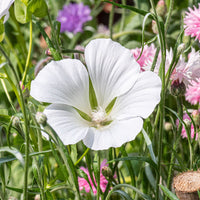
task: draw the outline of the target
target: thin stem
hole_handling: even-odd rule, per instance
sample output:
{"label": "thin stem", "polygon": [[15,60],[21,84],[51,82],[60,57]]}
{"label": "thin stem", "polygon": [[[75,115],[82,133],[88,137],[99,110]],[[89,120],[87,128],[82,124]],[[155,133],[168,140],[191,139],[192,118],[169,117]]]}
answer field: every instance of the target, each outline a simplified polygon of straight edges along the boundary
{"label": "thin stem", "polygon": [[25,66],[25,70],[23,75],[21,87],[23,86],[25,81],[29,65],[30,61],[32,46],[32,35],[33,31],[32,24],[32,19],[30,22],[30,29],[29,44],[29,48],[27,57]]}
{"label": "thin stem", "polygon": [[76,166],[85,156],[89,151],[91,149],[87,148],[86,150],[78,160],[78,161],[75,162],[77,163],[73,164]]}
{"label": "thin stem", "polygon": [[166,53],[165,38],[165,34],[161,31],[165,28],[160,26],[162,26],[161,22],[162,23],[159,19],[159,17],[157,14],[155,5],[153,0],[150,0],[151,5],[154,12],[156,23],[158,27],[159,37],[160,44],[161,48],[161,53],[162,59],[160,67],[161,69],[161,74],[162,86],[161,93],[160,110],[160,121],[159,130],[158,149],[158,170],[159,172],[156,177],[156,192],[155,199],[158,200],[159,200],[159,186],[161,170],[162,151],[162,142],[164,130],[164,125],[165,107],[165,67]]}
{"label": "thin stem", "polygon": [[170,0],[169,10],[168,13],[167,18],[165,24],[165,33],[166,33],[169,26],[172,13],[174,4],[174,0]]}
{"label": "thin stem", "polygon": [[[169,170],[168,173],[167,184],[167,188],[169,189],[171,185],[172,179],[174,162],[175,158],[175,153],[178,145],[180,141],[180,137],[182,129],[182,124],[180,121],[179,124],[177,133],[178,137],[177,140],[175,137],[175,143],[173,145],[172,153],[171,157]],[[181,97],[177,97],[177,107],[178,113],[181,119],[182,119],[183,116],[182,101]],[[169,197],[165,196],[165,200],[169,199],[167,198]],[[176,135],[175,136],[176,138]]]}
{"label": "thin stem", "polygon": [[[24,120],[25,138],[25,164],[24,171],[25,169],[24,176],[24,185],[23,196],[23,200],[27,200],[28,198],[28,179],[29,155],[29,135],[28,122],[26,110],[25,106],[25,102],[23,96],[21,88],[19,84],[19,80],[16,73],[15,69],[6,53],[5,53],[0,44],[0,50],[8,62],[9,65],[14,75],[15,79],[17,83],[16,86],[15,86],[12,81],[9,77],[9,75],[7,72],[8,79],[11,84],[12,84],[13,90],[14,90],[18,100],[23,114]],[[17,88],[19,92],[19,95],[16,89],[17,86]],[[7,73],[6,69],[5,70]]]}
{"label": "thin stem", "polygon": [[97,181],[97,200],[100,200],[101,195],[100,184],[100,164],[101,166],[100,159],[100,152],[98,152],[97,155],[97,165],[98,169],[96,170],[98,170]]}
{"label": "thin stem", "polygon": [[113,28],[114,14],[114,5],[112,5],[112,8],[110,12],[109,19],[109,28],[110,34],[110,38],[113,39]]}
{"label": "thin stem", "polygon": [[5,84],[5,82],[2,78],[1,81],[1,82],[4,90],[6,94],[8,100],[14,112],[17,113],[17,112],[13,104],[10,96]]}
{"label": "thin stem", "polygon": [[[120,32],[123,31],[125,23],[126,11],[126,9],[123,9],[122,12],[121,21],[120,28]],[[122,0],[122,4],[125,5],[126,5],[126,0]]]}

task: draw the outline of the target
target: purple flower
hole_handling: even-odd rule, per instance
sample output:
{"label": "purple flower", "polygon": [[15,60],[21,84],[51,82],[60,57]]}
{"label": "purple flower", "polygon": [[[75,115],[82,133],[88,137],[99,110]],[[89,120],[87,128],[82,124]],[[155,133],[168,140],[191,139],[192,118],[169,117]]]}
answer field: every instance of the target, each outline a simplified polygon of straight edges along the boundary
{"label": "purple flower", "polygon": [[71,32],[75,34],[78,32],[82,32],[82,28],[84,23],[91,20],[93,18],[89,15],[91,11],[89,7],[84,5],[83,3],[75,4],[70,3],[70,4],[64,6],[62,10],[60,10],[58,16],[57,20],[60,22],[61,22],[61,32],[65,32],[66,31]]}

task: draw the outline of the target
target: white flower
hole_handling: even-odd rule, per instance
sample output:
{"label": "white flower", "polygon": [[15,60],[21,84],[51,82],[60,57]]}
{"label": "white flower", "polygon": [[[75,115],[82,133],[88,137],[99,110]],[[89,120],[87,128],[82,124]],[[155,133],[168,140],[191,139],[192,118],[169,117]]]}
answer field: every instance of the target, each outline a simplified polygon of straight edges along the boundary
{"label": "white flower", "polygon": [[4,20],[4,24],[5,23],[9,16],[9,9],[14,1],[15,0],[0,0],[0,19],[5,16]]}
{"label": "white flower", "polygon": [[[46,65],[39,73],[35,80],[31,84],[31,96],[40,101],[47,102],[52,104],[46,108],[44,112],[47,116],[47,121],[55,130],[65,145],[70,144],[74,144],[82,140],[86,146],[94,150],[102,150],[111,147],[118,147],[125,143],[134,139],[141,130],[143,125],[143,118],[147,118],[152,112],[160,100],[161,80],[154,72],[146,72],[140,73],[140,67],[132,56],[130,50],[123,47],[120,44],[109,39],[97,39],[90,42],[85,49],[85,58],[87,69],[79,60],[73,59],[66,59],[58,61],[53,61]],[[94,109],[91,108],[89,97],[89,76],[93,85],[98,103],[98,106]],[[82,118],[77,111],[77,109],[87,114],[92,119],[88,121]],[[116,98],[116,100],[112,109],[109,113],[106,107]]]}

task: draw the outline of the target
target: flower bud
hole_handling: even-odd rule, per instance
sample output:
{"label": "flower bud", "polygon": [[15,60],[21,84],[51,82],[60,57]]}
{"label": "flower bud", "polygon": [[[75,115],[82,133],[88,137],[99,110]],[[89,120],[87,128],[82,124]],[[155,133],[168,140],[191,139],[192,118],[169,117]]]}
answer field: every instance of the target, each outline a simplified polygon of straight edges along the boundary
{"label": "flower bud", "polygon": [[176,80],[172,82],[171,87],[171,94],[175,96],[183,96],[184,95],[186,91],[186,87],[184,83],[183,82],[179,83],[179,80]]}
{"label": "flower bud", "polygon": [[195,110],[192,112],[192,116],[194,121],[197,126],[200,126],[200,110]]}
{"label": "flower bud", "polygon": [[157,22],[153,20],[152,23],[152,29],[153,33],[158,34],[158,28],[156,23]]}
{"label": "flower bud", "polygon": [[12,126],[17,127],[20,125],[20,118],[17,116],[12,116],[11,119],[12,122]]}
{"label": "flower bud", "polygon": [[185,49],[185,44],[183,43],[179,45],[177,49],[177,53],[178,55],[182,54]]}
{"label": "flower bud", "polygon": [[187,127],[190,127],[191,123],[192,122],[188,119],[185,119],[183,120]]}
{"label": "flower bud", "polygon": [[172,123],[168,122],[165,122],[165,123],[164,127],[166,131],[168,131],[172,130]]}
{"label": "flower bud", "polygon": [[34,200],[40,200],[40,195],[38,193],[34,198]]}
{"label": "flower bud", "polygon": [[112,170],[107,166],[103,166],[102,169],[102,173],[105,178],[108,179],[112,177],[113,177],[112,172]]}
{"label": "flower bud", "polygon": [[35,118],[36,116],[36,122],[37,120],[38,124],[45,125],[47,120],[47,118],[45,114],[41,112],[37,112]]}
{"label": "flower bud", "polygon": [[51,49],[48,49],[45,51],[45,55],[50,56],[52,56],[52,54],[50,50]]}
{"label": "flower bud", "polygon": [[159,0],[156,7],[156,11],[159,16],[164,17],[165,17],[165,16],[167,12],[167,8],[166,4],[164,0]]}

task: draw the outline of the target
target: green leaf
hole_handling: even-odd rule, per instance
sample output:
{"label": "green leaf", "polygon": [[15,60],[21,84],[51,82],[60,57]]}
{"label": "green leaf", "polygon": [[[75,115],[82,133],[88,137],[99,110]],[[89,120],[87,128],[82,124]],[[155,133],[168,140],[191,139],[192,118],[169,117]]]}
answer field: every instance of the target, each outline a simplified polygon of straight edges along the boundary
{"label": "green leaf", "polygon": [[45,1],[43,0],[31,0],[28,4],[27,8],[28,12],[32,13],[35,16],[41,18],[47,15],[47,6]]}
{"label": "green leaf", "polygon": [[153,150],[152,143],[149,137],[144,129],[142,129],[142,132],[145,139],[145,141],[149,150],[152,160],[157,164],[157,161]]}
{"label": "green leaf", "polygon": [[7,115],[4,115],[0,114],[0,124],[3,123],[9,123],[10,121],[10,119],[11,117]]}
{"label": "green leaf", "polygon": [[165,187],[164,186],[159,184],[160,187],[168,198],[172,200],[179,200],[175,194],[174,194]]}
{"label": "green leaf", "polygon": [[119,158],[106,162],[109,163],[117,161],[120,161],[133,160],[141,161],[149,163],[150,165],[151,166],[155,169],[158,174],[158,169],[156,164],[149,158],[141,156],[136,156],[132,157],[127,157]]}
{"label": "green leaf", "polygon": [[121,4],[116,3],[112,1],[106,0],[103,1],[111,4],[112,4],[121,8],[125,8],[132,11],[144,16],[149,12],[140,9],[134,8],[136,7]]}
{"label": "green leaf", "polygon": [[4,38],[4,26],[3,19],[4,21],[3,17],[1,20],[0,18],[0,43]]}
{"label": "green leaf", "polygon": [[22,155],[16,148],[12,147],[13,148],[7,147],[1,147],[0,150],[0,152],[6,152],[10,153],[16,157],[20,162],[24,167],[24,160]]}
{"label": "green leaf", "polygon": [[92,121],[91,117],[85,113],[78,109],[74,107],[73,107],[79,114],[82,118],[90,122]]}
{"label": "green leaf", "polygon": [[23,0],[15,0],[14,7],[15,16],[18,22],[19,22],[23,24],[24,24],[30,21],[31,19],[32,13],[29,12],[26,5],[21,1]]}
{"label": "green leaf", "polygon": [[109,104],[106,108],[105,110],[108,115],[111,111],[117,99],[117,97],[115,97]]}
{"label": "green leaf", "polygon": [[116,193],[120,195],[123,199],[128,200],[133,200],[127,193],[121,190],[116,190],[112,193]]}
{"label": "green leaf", "polygon": [[95,110],[96,108],[97,110],[98,104],[95,92],[92,84],[91,79],[89,79],[89,97],[91,108]]}

